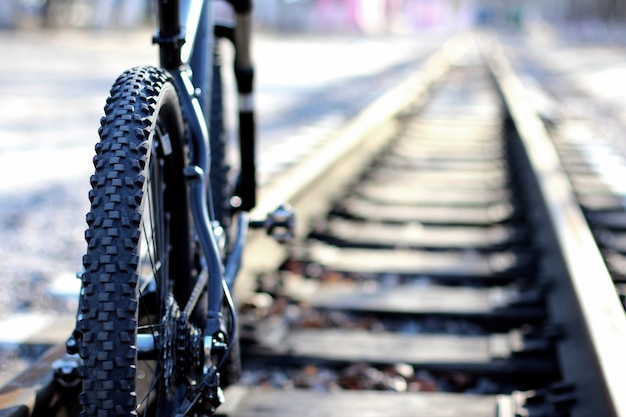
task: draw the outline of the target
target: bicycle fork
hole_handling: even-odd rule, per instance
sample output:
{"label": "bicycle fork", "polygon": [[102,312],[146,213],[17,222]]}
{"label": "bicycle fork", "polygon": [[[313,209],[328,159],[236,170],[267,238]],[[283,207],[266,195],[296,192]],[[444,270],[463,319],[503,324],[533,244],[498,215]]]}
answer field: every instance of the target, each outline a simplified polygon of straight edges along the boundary
{"label": "bicycle fork", "polygon": [[[249,228],[265,228],[268,234],[283,242],[290,240],[295,228],[295,217],[293,211],[287,205],[281,205],[264,220],[250,222],[245,211],[237,211],[235,240],[224,268],[221,261],[220,252],[209,219],[205,197],[210,193],[202,166],[208,163],[200,158],[197,165],[190,166],[187,170],[187,176],[190,180],[192,212],[199,238],[208,266],[208,273],[198,279],[185,311],[191,311],[195,305],[191,304],[197,302],[203,290],[207,288],[209,297],[207,319],[203,342],[205,354],[206,368],[202,383],[192,388],[175,416],[185,416],[192,412],[196,412],[212,414],[224,400],[219,381],[219,368],[223,359],[227,357],[232,341],[236,336],[236,313],[231,291],[240,267]],[[196,113],[191,129],[199,148],[194,150],[193,154],[207,155],[208,151],[202,147],[208,142],[197,138],[206,138],[206,127],[199,122],[203,119],[200,107],[190,90],[192,85],[188,77],[181,71],[179,81],[188,93],[182,101],[183,111],[192,111]],[[228,338],[224,337],[222,309],[225,300],[231,311],[231,329],[228,329]],[[217,280],[208,277],[222,277]]]}

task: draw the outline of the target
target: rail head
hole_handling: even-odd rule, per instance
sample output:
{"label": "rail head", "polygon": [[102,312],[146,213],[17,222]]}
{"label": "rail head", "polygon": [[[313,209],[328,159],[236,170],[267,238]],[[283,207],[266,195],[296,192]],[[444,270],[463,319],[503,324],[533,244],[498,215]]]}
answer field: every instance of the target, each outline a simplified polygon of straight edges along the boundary
{"label": "rail head", "polygon": [[[626,417],[626,397],[623,392],[626,382],[626,361],[623,356],[626,351],[626,316],[598,247],[575,196],[571,185],[562,167],[555,148],[537,110],[533,106],[522,81],[516,74],[501,42],[496,37],[482,37],[480,41],[489,52],[484,54],[500,90],[511,120],[514,123],[534,176],[531,181],[545,203],[534,212],[537,221],[548,223],[550,232],[541,241],[552,256],[545,262],[544,271],[553,279],[554,294],[549,302],[552,316],[556,318],[566,334],[564,340],[559,343],[562,372],[567,382],[574,384],[578,401],[572,412],[573,417],[593,415]],[[562,308],[575,300],[577,315],[566,314],[569,308]]]}

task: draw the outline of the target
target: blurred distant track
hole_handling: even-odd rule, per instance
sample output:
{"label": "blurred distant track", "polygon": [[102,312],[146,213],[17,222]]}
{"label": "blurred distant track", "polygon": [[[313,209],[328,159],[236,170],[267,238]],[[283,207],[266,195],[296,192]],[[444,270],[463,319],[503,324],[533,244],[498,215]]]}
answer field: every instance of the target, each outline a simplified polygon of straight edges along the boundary
{"label": "blurred distant track", "polygon": [[[499,42],[487,34],[458,35],[429,57],[420,68],[336,131],[320,148],[278,175],[263,190],[256,214],[259,218],[281,201],[289,201],[298,212],[299,238],[292,247],[273,246],[261,236],[252,236],[245,254],[243,276],[235,290],[242,317],[240,325],[244,373],[240,382],[226,389],[226,403],[217,414],[238,417],[322,415],[415,416],[626,416],[626,397],[617,391],[626,385],[626,316],[616,290],[625,282],[618,266],[626,238],[625,216],[601,179],[577,152],[585,143],[553,137],[559,125],[546,126]],[[0,389],[0,416],[77,415],[77,386],[71,386],[75,364],[60,345],[51,348],[30,368]],[[589,209],[590,201],[595,201],[595,218]]]}

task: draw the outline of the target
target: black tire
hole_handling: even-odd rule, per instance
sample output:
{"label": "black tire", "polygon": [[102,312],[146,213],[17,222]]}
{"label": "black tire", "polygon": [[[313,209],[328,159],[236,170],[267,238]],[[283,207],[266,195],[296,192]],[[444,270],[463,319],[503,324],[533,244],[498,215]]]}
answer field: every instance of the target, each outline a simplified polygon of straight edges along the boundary
{"label": "black tire", "polygon": [[[169,415],[186,384],[176,379],[171,368],[178,365],[176,351],[167,340],[168,332],[172,333],[173,323],[165,317],[174,317],[173,311],[183,308],[193,285],[196,248],[191,233],[186,181],[183,174],[187,156],[184,137],[185,132],[178,98],[172,81],[166,73],[151,67],[140,67],[127,71],[118,78],[111,90],[99,131],[100,139],[94,159],[95,173],[91,178],[91,208],[87,216],[88,229],[85,234],[88,246],[84,261],[83,290],[81,296],[82,319],[78,323],[83,336],[78,350],[84,362],[80,372],[83,379],[82,403],[84,416],[121,416],[140,415],[149,409],[148,402],[158,401],[157,414]],[[154,352],[146,361],[137,358],[137,333],[160,332]],[[203,367],[195,361],[184,371],[192,376]],[[196,312],[196,327],[203,329],[202,312]]]}

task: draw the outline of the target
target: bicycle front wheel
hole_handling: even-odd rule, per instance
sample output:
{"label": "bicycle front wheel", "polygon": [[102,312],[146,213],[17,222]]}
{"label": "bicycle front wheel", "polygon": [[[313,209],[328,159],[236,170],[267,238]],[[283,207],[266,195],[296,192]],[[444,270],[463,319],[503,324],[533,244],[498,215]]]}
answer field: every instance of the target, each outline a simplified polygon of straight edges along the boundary
{"label": "bicycle front wheel", "polygon": [[118,78],[111,90],[99,131],[100,139],[94,159],[95,173],[91,178],[91,209],[87,216],[88,229],[85,234],[89,246],[83,260],[84,268],[79,330],[84,334],[78,350],[84,362],[80,373],[83,379],[82,406],[86,416],[124,416],[148,414],[168,415],[184,392],[188,382],[201,376],[203,361],[199,329],[204,329],[203,313],[195,311],[181,322],[180,316],[195,280],[197,246],[192,235],[187,185],[183,173],[188,157],[185,142],[185,128],[175,87],[167,74],[153,67],[141,67],[127,71]]}

